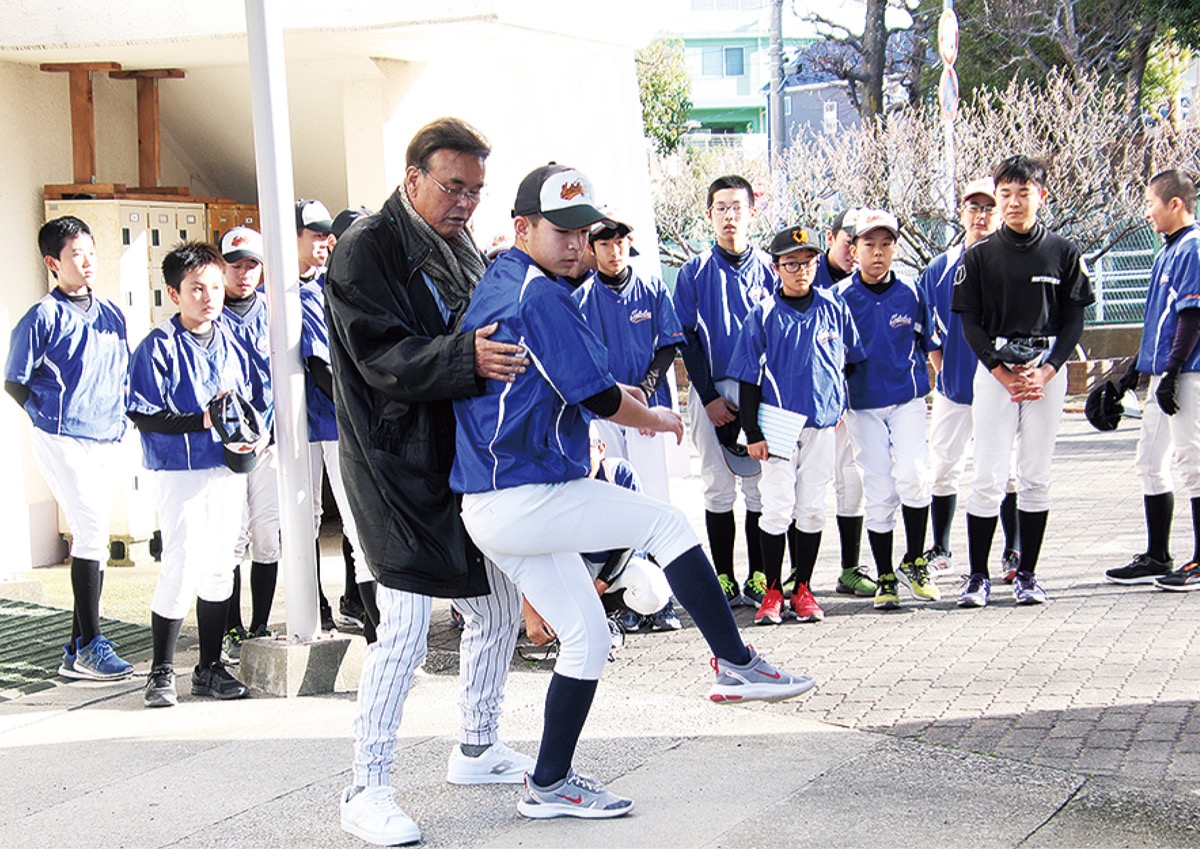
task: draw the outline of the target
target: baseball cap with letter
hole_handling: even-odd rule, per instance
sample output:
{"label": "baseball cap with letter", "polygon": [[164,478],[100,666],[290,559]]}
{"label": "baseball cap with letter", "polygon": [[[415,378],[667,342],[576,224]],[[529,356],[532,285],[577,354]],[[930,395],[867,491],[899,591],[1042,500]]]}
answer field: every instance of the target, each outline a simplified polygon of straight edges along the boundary
{"label": "baseball cap with letter", "polygon": [[259,232],[251,228],[243,226],[236,226],[227,231],[222,238],[220,246],[221,253],[226,262],[231,263],[248,258],[256,260],[261,264],[265,262],[263,240]]}
{"label": "baseball cap with letter", "polygon": [[584,228],[606,220],[606,216],[596,208],[594,189],[591,182],[581,171],[551,162],[529,173],[521,182],[518,188],[512,212],[512,217],[540,214],[556,226],[572,230]]}
{"label": "baseball cap with letter", "polygon": [[802,250],[809,250],[820,253],[820,248],[816,241],[817,232],[814,228],[802,226],[793,226],[780,231],[773,238],[768,248],[768,252],[775,257],[779,257]]}
{"label": "baseball cap with letter", "polygon": [[317,200],[298,199],[295,204],[296,225],[297,233],[301,233],[305,228],[327,236],[333,232],[333,219],[325,205]]}

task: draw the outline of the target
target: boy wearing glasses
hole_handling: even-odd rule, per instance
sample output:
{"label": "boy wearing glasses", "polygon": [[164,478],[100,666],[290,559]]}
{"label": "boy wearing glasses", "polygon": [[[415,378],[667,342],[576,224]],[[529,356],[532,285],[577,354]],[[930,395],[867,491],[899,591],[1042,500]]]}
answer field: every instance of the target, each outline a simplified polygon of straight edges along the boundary
{"label": "boy wearing glasses", "polygon": [[[747,434],[749,454],[763,463],[760,486],[764,506],[760,526],[762,555],[768,590],[754,617],[756,625],[782,624],[783,600],[780,584],[783,556],[789,527],[795,526],[796,584],[791,599],[791,611],[801,622],[823,621],[824,612],[811,593],[810,584],[825,520],[825,492],[834,475],[836,449],[835,428],[846,406],[844,371],[846,361],[859,362],[864,356],[855,325],[845,304],[829,288],[814,288],[819,252],[813,229],[792,226],[776,234],[768,248],[781,281],[780,290],[753,308],[742,325],[730,369],[740,381],[740,421]],[[793,422],[784,437],[766,436],[770,412]]]}
{"label": "boy wearing glasses", "polygon": [[[894,216],[882,210],[863,210],[857,219],[854,249],[860,268],[837,288],[849,309],[863,341],[865,359],[851,369],[847,379],[850,408],[846,419],[864,481],[868,538],[878,574],[874,605],[877,610],[899,608],[899,581],[919,600],[938,601],[941,593],[928,574],[924,553],[930,501],[925,397],[930,389],[925,354],[940,346],[928,302],[916,284],[898,278],[891,269],[897,251],[898,223]],[[892,560],[896,508],[900,506],[905,530],[905,554],[897,571]]]}
{"label": "boy wearing glasses", "polygon": [[[933,545],[926,557],[931,575],[949,574],[952,570],[949,539],[972,423],[973,380],[978,360],[963,338],[960,318],[950,310],[955,276],[966,250],[983,238],[994,232],[999,223],[996,207],[994,183],[990,177],[982,177],[969,183],[963,190],[959,218],[964,231],[963,241],[933,259],[917,281],[932,307],[943,342],[942,350],[931,352],[930,359],[937,373],[936,390],[933,398],[930,442],[932,489],[931,517]],[[1001,515],[1005,538],[1004,564],[1016,564],[1016,495],[1010,492],[1002,502]]]}
{"label": "boy wearing glasses", "polygon": [[[717,243],[692,259],[679,270],[673,304],[686,336],[682,355],[691,381],[688,406],[691,435],[700,457],[707,536],[721,586],[730,605],[760,605],[767,589],[759,542],[760,500],[757,477],[736,477],[723,460],[722,444],[735,444],[740,427],[738,416],[738,383],[729,366],[742,322],[756,304],[770,297],[778,284],[767,253],[748,245],[749,227],[755,213],[753,188],[744,177],[733,175],[717,178],[707,189],[707,214]],[[739,479],[746,507],[745,528],[750,575],[741,589],[734,576],[733,555],[736,530],[733,509]]]}

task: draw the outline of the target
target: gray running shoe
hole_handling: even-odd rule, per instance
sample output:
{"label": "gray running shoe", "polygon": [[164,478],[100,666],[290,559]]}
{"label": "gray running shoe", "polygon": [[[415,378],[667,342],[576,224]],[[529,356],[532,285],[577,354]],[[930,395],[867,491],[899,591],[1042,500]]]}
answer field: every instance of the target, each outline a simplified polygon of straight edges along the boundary
{"label": "gray running shoe", "polygon": [[152,668],[148,676],[146,688],[144,692],[144,706],[152,708],[173,706],[177,704],[177,694],[175,684],[175,673],[173,668],[168,666],[158,666]]}
{"label": "gray running shoe", "polygon": [[711,701],[719,703],[759,700],[775,701],[794,697],[804,693],[815,685],[814,679],[807,675],[794,675],[774,667],[762,656],[757,653],[752,646],[748,646],[751,660],[745,665],[737,665],[718,658],[711,659],[711,665],[716,674],[716,680],[708,695]]}
{"label": "gray running shoe", "polygon": [[957,603],[959,607],[970,608],[977,608],[986,606],[988,602],[990,593],[990,579],[983,574],[973,573],[962,577],[962,588]]}
{"label": "gray running shoe", "polygon": [[564,779],[558,783],[544,788],[537,786],[530,775],[526,775],[525,782],[528,794],[517,804],[518,813],[529,818],[550,818],[566,816],[585,818],[611,818],[625,815],[633,809],[633,800],[609,792],[595,779],[577,773],[572,769]]}
{"label": "gray running shoe", "polygon": [[1018,571],[1012,585],[1014,598],[1017,605],[1029,605],[1046,603],[1048,599],[1046,592],[1038,583],[1033,573],[1025,571]]}

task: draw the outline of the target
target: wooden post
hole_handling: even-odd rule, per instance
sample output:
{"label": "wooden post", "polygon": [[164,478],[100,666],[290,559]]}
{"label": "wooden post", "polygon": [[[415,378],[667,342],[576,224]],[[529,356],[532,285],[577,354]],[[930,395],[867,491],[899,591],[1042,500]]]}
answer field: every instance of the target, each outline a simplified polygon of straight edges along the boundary
{"label": "wooden post", "polygon": [[139,188],[157,188],[161,184],[161,141],[159,115],[158,79],[183,79],[186,73],[180,69],[150,69],[146,70],[118,71],[109,73],[112,79],[135,79],[137,84],[138,148]]}
{"label": "wooden post", "polygon": [[121,67],[118,63],[106,62],[91,63],[42,63],[40,69],[47,72],[68,72],[69,79],[72,139],[73,179],[75,184],[90,184],[96,181],[96,139],[94,119],[93,92],[91,73],[95,71],[119,71]]}

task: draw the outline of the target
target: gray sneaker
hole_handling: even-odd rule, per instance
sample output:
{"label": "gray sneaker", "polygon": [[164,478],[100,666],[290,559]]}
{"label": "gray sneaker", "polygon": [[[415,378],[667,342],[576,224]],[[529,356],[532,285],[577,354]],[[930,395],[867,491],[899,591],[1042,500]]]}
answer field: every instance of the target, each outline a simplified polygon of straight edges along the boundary
{"label": "gray sneaker", "polygon": [[1049,600],[1045,591],[1037,581],[1033,573],[1026,571],[1018,571],[1013,582],[1013,593],[1016,604],[1024,605],[1044,604]]}
{"label": "gray sneaker", "polygon": [[977,573],[973,573],[963,577],[960,593],[957,603],[958,607],[971,608],[977,608],[986,606],[989,600],[990,588],[990,581],[987,576]]}
{"label": "gray sneaker", "polygon": [[175,673],[173,667],[157,666],[152,668],[148,676],[144,696],[144,706],[151,708],[176,706],[178,700],[175,684]]}
{"label": "gray sneaker", "polygon": [[608,792],[596,779],[576,773],[572,768],[564,780],[545,788],[537,786],[530,775],[526,775],[525,782],[528,794],[517,804],[518,813],[529,818],[551,818],[565,816],[585,818],[611,818],[625,815],[633,809],[633,800]]}
{"label": "gray sneaker", "polygon": [[719,658],[712,658],[711,665],[716,674],[716,679],[709,693],[710,700],[717,703],[763,700],[772,701],[787,699],[804,693],[815,685],[814,679],[807,675],[794,675],[773,667],[749,645],[750,661],[744,665],[736,665]]}

